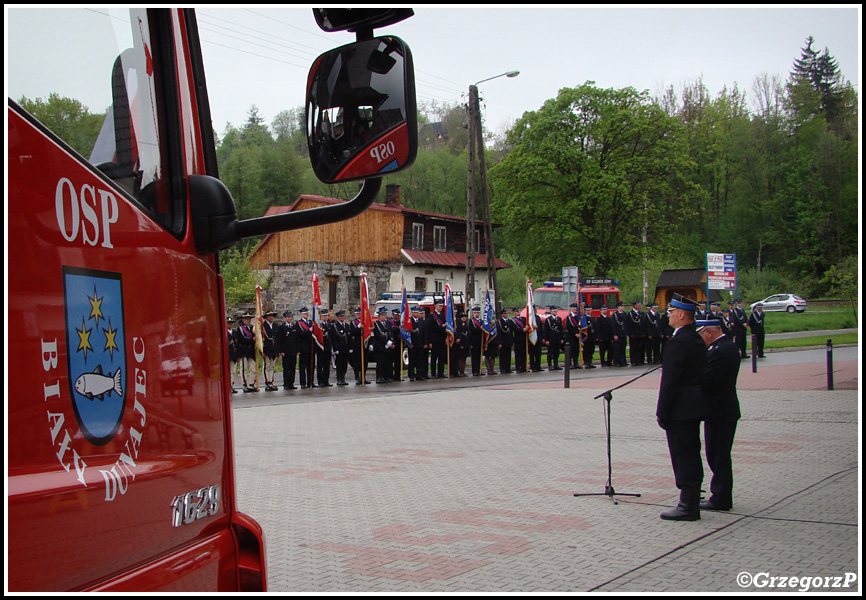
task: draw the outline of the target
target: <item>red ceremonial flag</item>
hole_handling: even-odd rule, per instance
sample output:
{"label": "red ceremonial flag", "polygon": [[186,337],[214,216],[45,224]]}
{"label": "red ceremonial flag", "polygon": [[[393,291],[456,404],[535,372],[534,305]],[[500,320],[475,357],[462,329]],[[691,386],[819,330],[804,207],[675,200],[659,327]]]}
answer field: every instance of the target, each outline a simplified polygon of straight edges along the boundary
{"label": "red ceremonial flag", "polygon": [[313,308],[312,312],[313,332],[313,336],[320,349],[324,349],[324,342],[323,331],[319,323],[318,318],[321,305],[321,299],[319,289],[318,278],[316,272],[314,271],[312,276],[313,292]]}
{"label": "red ceremonial flag", "polygon": [[363,338],[365,342],[373,333],[373,320],[370,308],[368,295],[367,278],[366,273],[361,273],[361,321],[363,329]]}

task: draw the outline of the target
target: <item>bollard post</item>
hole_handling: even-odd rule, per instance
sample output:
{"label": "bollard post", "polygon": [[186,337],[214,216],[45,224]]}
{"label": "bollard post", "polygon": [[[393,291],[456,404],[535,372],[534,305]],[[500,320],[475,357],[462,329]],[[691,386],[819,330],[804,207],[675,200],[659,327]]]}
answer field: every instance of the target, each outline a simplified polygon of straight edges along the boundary
{"label": "bollard post", "polygon": [[831,391],[834,389],[833,372],[833,352],[832,339],[828,339],[826,347],[827,351],[827,389]]}
{"label": "bollard post", "polygon": [[564,388],[570,388],[570,375],[571,353],[571,346],[567,343],[564,347],[565,350],[564,355],[565,364],[564,367]]}
{"label": "bollard post", "polygon": [[752,373],[758,373],[758,353],[757,348],[758,338],[753,335],[752,338]]}

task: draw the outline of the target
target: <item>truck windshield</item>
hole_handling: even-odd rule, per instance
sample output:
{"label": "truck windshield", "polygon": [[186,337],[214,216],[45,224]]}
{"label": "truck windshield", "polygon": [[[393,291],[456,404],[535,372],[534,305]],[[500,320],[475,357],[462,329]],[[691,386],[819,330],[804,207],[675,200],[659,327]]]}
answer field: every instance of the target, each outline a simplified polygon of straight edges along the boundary
{"label": "truck windshield", "polygon": [[71,9],[53,8],[9,8],[8,13],[8,53],[7,76],[9,97],[129,195],[140,201],[161,224],[177,232],[176,213],[166,193],[158,192],[154,184],[166,180],[161,153],[156,93],[154,52],[150,39],[150,25],[146,9],[121,9],[108,7]]}

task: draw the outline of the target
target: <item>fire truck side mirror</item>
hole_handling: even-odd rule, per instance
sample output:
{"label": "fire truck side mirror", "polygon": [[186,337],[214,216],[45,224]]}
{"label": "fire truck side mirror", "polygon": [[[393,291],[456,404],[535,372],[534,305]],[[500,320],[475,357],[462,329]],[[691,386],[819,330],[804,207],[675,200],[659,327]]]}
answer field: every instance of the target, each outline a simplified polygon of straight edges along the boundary
{"label": "fire truck side mirror", "polygon": [[322,54],[313,64],[308,79],[306,107],[306,130],[311,162],[317,177],[326,184],[369,178],[398,171],[411,166],[417,153],[417,121],[413,64],[410,50],[403,41],[392,35],[355,42]]}

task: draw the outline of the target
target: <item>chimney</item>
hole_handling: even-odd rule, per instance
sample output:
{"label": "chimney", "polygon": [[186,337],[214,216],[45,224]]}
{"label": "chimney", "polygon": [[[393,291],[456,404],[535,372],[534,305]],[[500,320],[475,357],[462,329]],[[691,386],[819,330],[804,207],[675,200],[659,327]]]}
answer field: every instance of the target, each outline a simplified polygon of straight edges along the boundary
{"label": "chimney", "polygon": [[399,207],[401,206],[400,195],[400,184],[389,184],[384,187],[386,187],[386,195],[385,204],[386,206]]}

